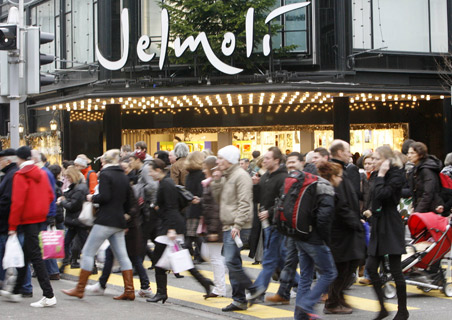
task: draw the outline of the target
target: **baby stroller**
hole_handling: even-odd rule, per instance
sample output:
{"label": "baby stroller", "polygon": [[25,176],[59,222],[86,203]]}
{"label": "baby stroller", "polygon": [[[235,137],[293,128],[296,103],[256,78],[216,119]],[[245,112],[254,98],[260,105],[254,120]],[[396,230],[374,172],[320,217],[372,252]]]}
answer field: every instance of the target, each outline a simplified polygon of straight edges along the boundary
{"label": "baby stroller", "polygon": [[[421,290],[425,292],[431,291],[432,289],[439,290],[448,297],[452,297],[452,283],[447,281],[446,270],[441,265],[441,260],[451,260],[451,258],[444,256],[451,250],[452,236],[452,229],[448,218],[430,212],[428,213],[415,213],[411,214],[408,220],[408,226],[413,240],[406,247],[407,254],[402,256],[402,268],[407,284],[414,285]],[[391,299],[397,294],[394,285],[388,282],[393,280],[386,262],[382,269],[382,279],[384,284],[384,293],[386,298]],[[451,272],[447,269],[447,276]]]}

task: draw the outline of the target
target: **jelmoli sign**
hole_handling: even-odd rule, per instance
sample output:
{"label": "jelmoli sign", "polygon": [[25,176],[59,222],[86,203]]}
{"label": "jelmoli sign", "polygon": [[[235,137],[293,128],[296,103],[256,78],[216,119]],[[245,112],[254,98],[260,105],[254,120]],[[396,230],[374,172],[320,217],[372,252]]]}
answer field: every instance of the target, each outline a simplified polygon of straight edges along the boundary
{"label": "jelmoli sign", "polygon": [[[177,37],[173,44],[176,57],[180,57],[188,48],[193,52],[201,45],[209,62],[218,70],[226,74],[233,75],[238,74],[244,70],[230,65],[229,65],[220,60],[213,51],[209,43],[208,37],[205,32],[200,32],[196,38],[190,36],[181,43],[181,39]],[[107,60],[100,51],[96,42],[96,53],[99,63],[105,68],[109,70],[120,70],[126,63],[128,58],[129,46],[129,20],[128,9],[123,9],[121,15],[121,34],[123,51],[120,59],[116,61]],[[162,29],[159,63],[160,70],[162,70],[167,54],[169,34],[169,15],[167,10],[163,9],[161,13],[161,31]],[[254,41],[254,7],[247,10],[246,21],[246,50],[247,58],[251,57]],[[144,51],[149,48],[151,41],[148,35],[142,35],[139,39],[136,48],[139,59],[144,62],[149,62],[155,57],[155,53],[149,54]],[[278,8],[269,13],[265,20],[266,24],[275,18],[291,11],[299,9],[308,6],[311,2],[304,2],[286,5]],[[230,56],[234,53],[236,42],[234,33],[230,32],[226,32],[223,37],[221,51],[224,56]],[[270,35],[266,34],[262,39],[263,47],[263,54],[267,57],[270,53]]]}

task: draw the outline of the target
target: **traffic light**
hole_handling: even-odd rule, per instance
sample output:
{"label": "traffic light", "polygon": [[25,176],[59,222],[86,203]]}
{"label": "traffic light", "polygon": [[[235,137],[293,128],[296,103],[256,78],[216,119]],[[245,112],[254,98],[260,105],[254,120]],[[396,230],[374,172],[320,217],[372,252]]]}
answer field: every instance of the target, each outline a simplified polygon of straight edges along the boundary
{"label": "traffic light", "polygon": [[13,50],[17,49],[17,25],[0,25],[0,50]]}
{"label": "traffic light", "polygon": [[53,63],[56,58],[52,55],[40,53],[40,45],[52,42],[54,39],[54,34],[50,33],[41,32],[39,27],[28,27],[26,34],[26,68],[27,72],[26,76],[27,80],[27,94],[39,94],[42,86],[53,84],[55,80],[55,76],[53,75],[40,73],[40,66]]}

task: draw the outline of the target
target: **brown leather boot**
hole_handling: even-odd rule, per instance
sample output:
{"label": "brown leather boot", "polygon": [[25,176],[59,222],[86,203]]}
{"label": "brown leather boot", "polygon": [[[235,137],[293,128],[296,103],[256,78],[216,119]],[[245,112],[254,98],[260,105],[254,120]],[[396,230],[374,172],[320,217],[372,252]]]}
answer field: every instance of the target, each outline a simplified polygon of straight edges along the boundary
{"label": "brown leather boot", "polygon": [[75,288],[68,290],[62,290],[63,293],[70,296],[78,297],[79,299],[83,298],[84,294],[85,287],[87,283],[89,277],[91,273],[91,271],[89,271],[81,269],[77,286]]}
{"label": "brown leather boot", "polygon": [[133,281],[133,270],[126,270],[122,272],[124,283],[124,292],[122,295],[114,297],[113,299],[118,300],[129,300],[133,301],[135,299],[135,295]]}

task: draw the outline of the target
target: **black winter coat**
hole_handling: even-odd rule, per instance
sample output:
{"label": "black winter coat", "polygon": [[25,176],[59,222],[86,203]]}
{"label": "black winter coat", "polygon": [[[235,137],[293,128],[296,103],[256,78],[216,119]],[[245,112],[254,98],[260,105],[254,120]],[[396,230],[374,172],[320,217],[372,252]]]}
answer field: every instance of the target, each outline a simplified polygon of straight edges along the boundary
{"label": "black winter coat", "polygon": [[93,195],[92,202],[99,204],[99,209],[96,214],[95,224],[125,229],[127,228],[126,222],[124,214],[129,211],[129,193],[131,189],[129,187],[129,179],[124,172],[119,166],[109,166],[104,168],[100,171],[99,178],[99,194]]}
{"label": "black winter coat", "polygon": [[[204,173],[200,170],[195,170],[193,171],[187,171],[189,172],[186,178],[185,185],[186,189],[191,192],[195,196],[202,197],[203,192],[203,188],[201,183],[205,178]],[[190,204],[185,211],[185,215],[187,219],[199,219],[202,213],[202,204]]]}
{"label": "black winter coat", "polygon": [[271,173],[267,171],[260,179],[259,183],[253,186],[254,202],[258,203],[268,211],[269,215],[269,221],[273,221],[273,208],[275,204],[275,199],[281,195],[281,190],[284,184],[285,178],[288,176],[287,169],[283,164],[277,170]]}
{"label": "black winter coat", "polygon": [[185,224],[184,219],[180,212],[179,207],[179,200],[178,202],[179,193],[173,181],[170,177],[167,176],[160,181],[158,190],[157,195],[157,202],[156,204],[159,208],[157,214],[160,219],[160,227],[157,235],[166,235],[169,229],[175,229],[177,234],[184,234],[185,230]]}
{"label": "black winter coat", "polygon": [[[65,218],[64,214],[64,210],[62,206],[61,205],[57,205],[56,208],[56,212],[55,221],[57,224],[62,223],[64,222]],[[62,190],[63,182],[58,180],[57,179],[56,184],[55,191],[56,199],[64,195]]]}
{"label": "black winter coat", "polygon": [[425,160],[421,160],[419,164],[414,167],[411,177],[412,180],[410,184],[413,189],[413,204],[414,212],[435,212],[436,207],[443,204],[440,194],[440,184],[439,175],[442,165],[441,161],[434,156],[428,155]]}
{"label": "black winter coat", "polygon": [[344,167],[343,176],[343,180],[339,186],[335,188],[335,212],[331,230],[331,239],[330,248],[334,258],[335,262],[345,262],[353,260],[365,259],[365,235],[364,228],[360,220],[359,203],[358,196],[355,189],[352,185],[348,178],[348,174]]}
{"label": "black winter coat", "polygon": [[371,256],[382,256],[386,254],[393,255],[400,255],[406,253],[405,248],[405,231],[401,216],[397,209],[401,197],[402,189],[405,183],[404,170],[395,167],[391,167],[384,177],[379,177],[377,172],[374,173],[375,177],[373,179],[371,191],[372,213],[371,222],[372,220],[372,227],[370,239],[368,247],[368,254]]}
{"label": "black winter coat", "polygon": [[15,163],[12,163],[2,169],[5,174],[0,184],[0,234],[7,234],[8,230],[9,222],[8,224],[11,202],[12,190],[12,186],[14,174],[19,170]]}
{"label": "black winter coat", "polygon": [[202,213],[204,217],[204,222],[206,225],[207,235],[212,234],[218,234],[218,242],[222,242],[222,224],[220,218],[219,211],[219,207],[213,196],[210,184],[203,188],[202,200],[201,205],[202,203]]}
{"label": "black winter coat", "polygon": [[67,227],[85,227],[78,219],[79,216],[86,198],[86,195],[89,194],[89,190],[87,184],[81,181],[77,184],[71,184],[68,189],[64,194],[65,200],[61,201],[61,206],[66,209],[66,214],[64,222]]}

